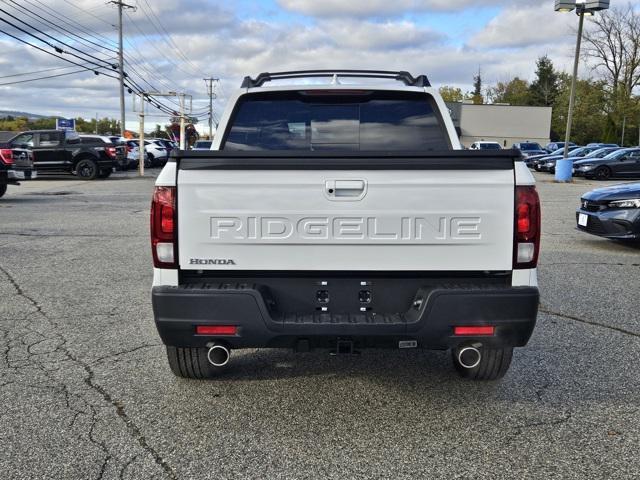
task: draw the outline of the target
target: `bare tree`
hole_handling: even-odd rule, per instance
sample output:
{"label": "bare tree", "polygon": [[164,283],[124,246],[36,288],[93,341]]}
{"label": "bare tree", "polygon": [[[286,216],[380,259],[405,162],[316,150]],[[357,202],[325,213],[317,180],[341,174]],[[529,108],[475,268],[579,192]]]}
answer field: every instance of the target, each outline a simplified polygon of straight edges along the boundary
{"label": "bare tree", "polygon": [[607,82],[611,97],[611,110],[619,121],[633,102],[633,90],[640,85],[640,16],[630,2],[625,8],[614,8],[599,13],[591,19],[584,35],[586,50],[585,54],[592,62],[595,69]]}

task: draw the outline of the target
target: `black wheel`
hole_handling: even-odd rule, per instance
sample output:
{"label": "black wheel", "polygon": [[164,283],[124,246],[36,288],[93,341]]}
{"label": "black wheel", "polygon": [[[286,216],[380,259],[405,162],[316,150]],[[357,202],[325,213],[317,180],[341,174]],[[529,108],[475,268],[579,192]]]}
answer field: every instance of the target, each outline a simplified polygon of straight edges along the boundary
{"label": "black wheel", "polygon": [[0,197],[1,197],[6,193],[8,186],[6,183],[4,184],[0,184]]}
{"label": "black wheel", "polygon": [[224,371],[225,367],[215,367],[210,364],[207,358],[207,353],[208,349],[203,347],[199,348],[166,346],[168,362],[173,374],[179,377],[195,379],[205,379],[215,377]]}
{"label": "black wheel", "polygon": [[[155,166],[155,157],[150,153],[147,154],[148,158],[148,166],[151,167]],[[147,161],[145,161],[145,166],[147,166]]]}
{"label": "black wheel", "polygon": [[481,355],[479,362],[472,368],[464,368],[460,362],[461,348],[452,349],[452,354],[454,365],[458,373],[464,378],[475,380],[496,380],[502,378],[506,373],[511,363],[513,351],[513,348],[509,348],[495,349],[479,348]]}
{"label": "black wheel", "polygon": [[92,159],[80,159],[76,165],[76,175],[81,178],[85,180],[92,180],[96,178],[99,174],[99,170],[96,162]]}
{"label": "black wheel", "polygon": [[104,179],[109,178],[112,173],[112,169],[105,169],[101,170],[98,176],[99,178]]}
{"label": "black wheel", "polygon": [[611,176],[612,173],[610,168],[605,166],[600,166],[594,171],[594,175],[597,180],[608,180]]}

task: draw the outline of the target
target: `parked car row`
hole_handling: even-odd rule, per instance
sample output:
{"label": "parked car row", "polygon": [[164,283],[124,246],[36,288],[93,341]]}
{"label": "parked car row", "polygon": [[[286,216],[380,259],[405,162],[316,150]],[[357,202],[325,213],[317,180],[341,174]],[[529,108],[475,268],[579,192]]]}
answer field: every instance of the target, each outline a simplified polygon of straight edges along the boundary
{"label": "parked car row", "polygon": [[[79,134],[73,131],[47,130],[22,131],[0,145],[5,153],[17,150],[29,152],[29,156],[32,160],[34,169],[41,173],[70,173],[87,180],[109,177],[114,169],[123,170],[137,167],[139,162],[139,141],[125,139],[118,136]],[[178,147],[175,143],[165,139],[151,138],[145,141],[145,165],[149,167],[164,166],[171,150]]]}
{"label": "parked car row", "polygon": [[[585,146],[570,145],[568,157],[573,161],[573,175],[590,179],[605,180],[612,178],[640,178],[640,147],[623,148],[613,144],[593,144]],[[540,172],[555,173],[556,162],[564,158],[564,148],[560,148],[551,154],[525,157],[525,163],[530,168]]]}
{"label": "parked car row", "polygon": [[123,146],[114,145],[108,137],[93,135],[81,136],[72,131],[46,130],[37,130],[21,132],[0,146],[5,149],[29,151],[36,170],[41,173],[73,173],[82,178],[89,180],[108,177],[111,173],[114,166],[124,162],[125,155]]}

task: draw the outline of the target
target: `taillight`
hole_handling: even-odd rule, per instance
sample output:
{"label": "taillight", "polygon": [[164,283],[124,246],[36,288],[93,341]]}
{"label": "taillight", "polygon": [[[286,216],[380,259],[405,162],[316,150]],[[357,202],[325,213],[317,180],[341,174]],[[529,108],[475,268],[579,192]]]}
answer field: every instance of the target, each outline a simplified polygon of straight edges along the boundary
{"label": "taillight", "polygon": [[237,335],[237,326],[229,325],[196,325],[196,335]]}
{"label": "taillight", "polygon": [[537,192],[534,186],[517,186],[515,194],[515,213],[513,267],[515,269],[522,269],[535,268],[537,264],[540,246],[541,222],[541,211],[539,197]]}
{"label": "taillight", "polygon": [[8,165],[13,164],[13,154],[11,149],[0,149],[0,160],[3,163]]}
{"label": "taillight", "polygon": [[176,187],[155,187],[151,208],[151,215],[150,219],[151,227],[151,239],[153,260],[155,268],[166,268],[177,269],[177,233],[176,210]]}
{"label": "taillight", "polygon": [[105,149],[108,156],[112,157],[112,158],[116,156],[116,148],[114,147],[108,147]]}
{"label": "taillight", "polygon": [[493,336],[495,333],[495,326],[454,326],[454,336]]}

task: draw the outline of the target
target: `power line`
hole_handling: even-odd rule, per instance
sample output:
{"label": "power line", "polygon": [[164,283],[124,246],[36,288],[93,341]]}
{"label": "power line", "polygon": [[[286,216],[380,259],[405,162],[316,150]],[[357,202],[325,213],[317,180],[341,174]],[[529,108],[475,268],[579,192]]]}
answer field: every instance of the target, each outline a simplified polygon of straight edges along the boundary
{"label": "power line", "polygon": [[108,51],[117,54],[117,50],[112,49],[101,44],[85,38],[61,26],[55,24],[41,15],[21,5],[14,0],[8,0],[13,4],[12,7],[17,10],[22,10],[24,14],[44,25],[57,31],[57,32],[70,35],[76,37],[71,40],[77,41],[87,47],[97,51],[92,45]]}
{"label": "power line", "polygon": [[[68,21],[64,18],[58,15],[57,12],[39,0],[34,0],[40,7],[36,6],[32,1],[28,0],[21,0],[28,3],[35,8],[40,8],[47,11],[52,12],[47,14],[53,17],[58,21],[63,23],[69,26],[77,28],[83,33],[91,37],[100,42],[105,42],[110,44],[117,49],[117,44],[112,40],[92,30],[88,29],[83,26],[79,24],[74,25]],[[65,2],[73,6],[77,9],[84,12],[84,10],[76,6],[69,2]],[[110,23],[109,25],[113,27]]]}
{"label": "power line", "polygon": [[[0,33],[3,33],[8,36],[20,42],[30,46],[39,50],[45,53],[77,66],[85,68],[87,70],[92,71],[97,75],[104,75],[111,78],[118,78],[108,74],[104,72],[97,72],[101,68],[105,68],[107,67],[100,66],[96,68],[92,68],[86,67],[84,65],[55,54],[37,45],[35,45],[23,39],[4,30],[0,29]],[[0,21],[4,21],[1,17]]]}
{"label": "power line", "polygon": [[152,39],[145,33],[141,29],[133,19],[125,12],[131,23],[134,27],[149,43],[158,53],[162,57],[167,60],[167,62],[174,66],[178,70],[179,70],[185,74],[191,76],[191,73],[186,71],[182,68],[174,61],[163,51],[156,45],[157,42]]}
{"label": "power line", "polygon": [[[64,50],[61,47],[41,38],[33,33],[30,32],[1,17],[0,20],[1,21],[10,25],[14,28],[46,44],[59,53],[66,53],[86,62],[95,64],[99,68],[105,68],[105,65],[109,67],[113,68],[113,65],[103,59],[86,54],[81,50],[67,44],[44,32],[21,19],[0,8],[0,11],[26,26],[46,36],[66,47],[81,53],[84,56],[82,57],[69,51]],[[101,61],[104,65],[97,63]],[[83,57],[89,57],[89,59]]]}
{"label": "power line", "polygon": [[46,76],[42,77],[17,81],[2,83],[0,83],[0,87],[5,86],[19,84],[36,81],[55,78],[70,75],[87,72],[86,68],[81,70],[78,70],[59,74]]}
{"label": "power line", "polygon": [[[106,67],[88,68],[81,64],[69,59],[48,51],[40,46],[31,43],[23,39],[4,30],[0,29],[0,32],[20,42],[30,46],[47,54],[82,68],[88,71],[93,71],[94,74],[99,75],[103,75],[114,79],[118,79],[118,77],[104,72],[99,72],[98,69]],[[174,114],[175,110],[163,105],[156,99],[154,99],[155,103],[151,102],[158,109],[170,115]],[[125,84],[127,88],[138,93],[144,90],[134,81],[130,79],[131,85]],[[7,22],[4,19],[0,18],[0,20]]]}
{"label": "power line", "polygon": [[106,24],[113,26],[110,22],[92,13],[87,10],[81,8],[71,2],[72,1],[66,0],[62,0],[66,3],[77,9]]}
{"label": "power line", "polygon": [[32,75],[40,73],[44,73],[52,71],[73,68],[72,66],[66,66],[62,67],[56,67],[39,70],[28,72],[13,74],[8,75],[0,76],[0,79],[5,78],[24,76]]}
{"label": "power line", "polygon": [[[113,69],[112,63],[105,61],[113,58],[104,59],[88,53],[80,49],[61,41],[27,22],[9,13],[4,10],[0,9],[3,12],[20,23],[48,38],[74,51],[80,53],[78,54],[64,50],[59,46],[2,18],[0,20],[21,32],[32,37],[50,47],[59,53],[65,53],[87,63],[81,64],[50,52],[43,48],[33,44],[14,35],[0,29],[0,31],[8,36],[73,65],[81,67],[85,70],[93,71],[96,74],[101,74],[113,78],[119,78],[102,72],[98,72],[99,69],[107,69],[106,64]],[[28,17],[37,21],[37,22],[60,32],[61,30],[75,37],[70,39],[78,42],[96,52],[96,49],[88,45],[89,43],[112,52],[115,51],[96,43],[52,22],[48,19],[24,7],[19,5],[23,9],[30,13],[25,13]],[[87,35],[98,40],[103,39],[110,44],[114,44],[111,40],[90,30],[75,25],[63,19],[54,13],[44,12],[44,13],[59,20],[64,24],[81,29],[85,35]],[[167,114],[171,115],[175,113],[174,109],[165,105],[157,99],[152,96],[146,95],[146,99],[152,105]],[[122,70],[122,77],[127,78],[130,85],[126,85],[130,91],[143,91],[142,87]],[[132,65],[129,61],[128,63],[132,73],[151,86],[153,85],[145,79],[145,75],[140,74]],[[45,9],[54,11],[38,0],[34,0],[38,3],[42,5]],[[139,66],[149,74],[152,73],[142,64]],[[90,14],[69,2],[65,2],[84,12]],[[28,0],[24,0],[30,5],[34,8],[34,4]],[[90,68],[85,65],[91,64],[95,66]],[[177,68],[181,68],[179,66],[170,60]],[[37,79],[30,79],[27,81],[34,81]],[[166,83],[160,79],[160,83]],[[9,0],[13,3],[16,4],[13,0]],[[59,67],[62,68],[72,68],[70,67]],[[101,65],[99,61],[105,65]],[[171,81],[167,76],[167,80]]]}
{"label": "power line", "polygon": [[[164,33],[168,41],[167,43],[174,48],[180,57],[188,64],[193,68],[194,68],[194,72],[202,75],[206,75],[195,65],[191,61],[174,41],[172,37],[163,25],[159,18],[156,14],[147,0],[143,0],[147,7],[149,11],[156,20],[157,24]],[[140,8],[143,12],[144,14],[144,9]],[[159,32],[161,35],[162,37],[162,32]],[[149,18],[149,16],[146,17]]]}
{"label": "power line", "polygon": [[[32,13],[40,19],[40,22],[59,31],[61,30],[79,39],[82,44],[91,48],[95,51],[96,49],[86,44],[86,41],[93,45],[96,45],[109,51],[114,53],[118,53],[118,50],[114,50],[85,38],[69,30],[62,27],[59,27],[52,23],[47,19],[26,8],[21,6],[20,8]],[[133,67],[130,62],[126,62],[129,63],[130,69],[136,73],[140,79],[152,86],[149,82],[146,82],[144,75],[140,75]],[[143,66],[142,67],[150,77],[154,75],[156,79],[159,78]],[[8,0],[13,3],[17,5],[16,0]],[[32,5],[33,5],[29,0],[25,0]],[[71,25],[68,21],[64,23]],[[78,6],[76,8],[82,11]],[[130,42],[126,42],[131,46]],[[169,89],[173,89],[170,86]]]}

